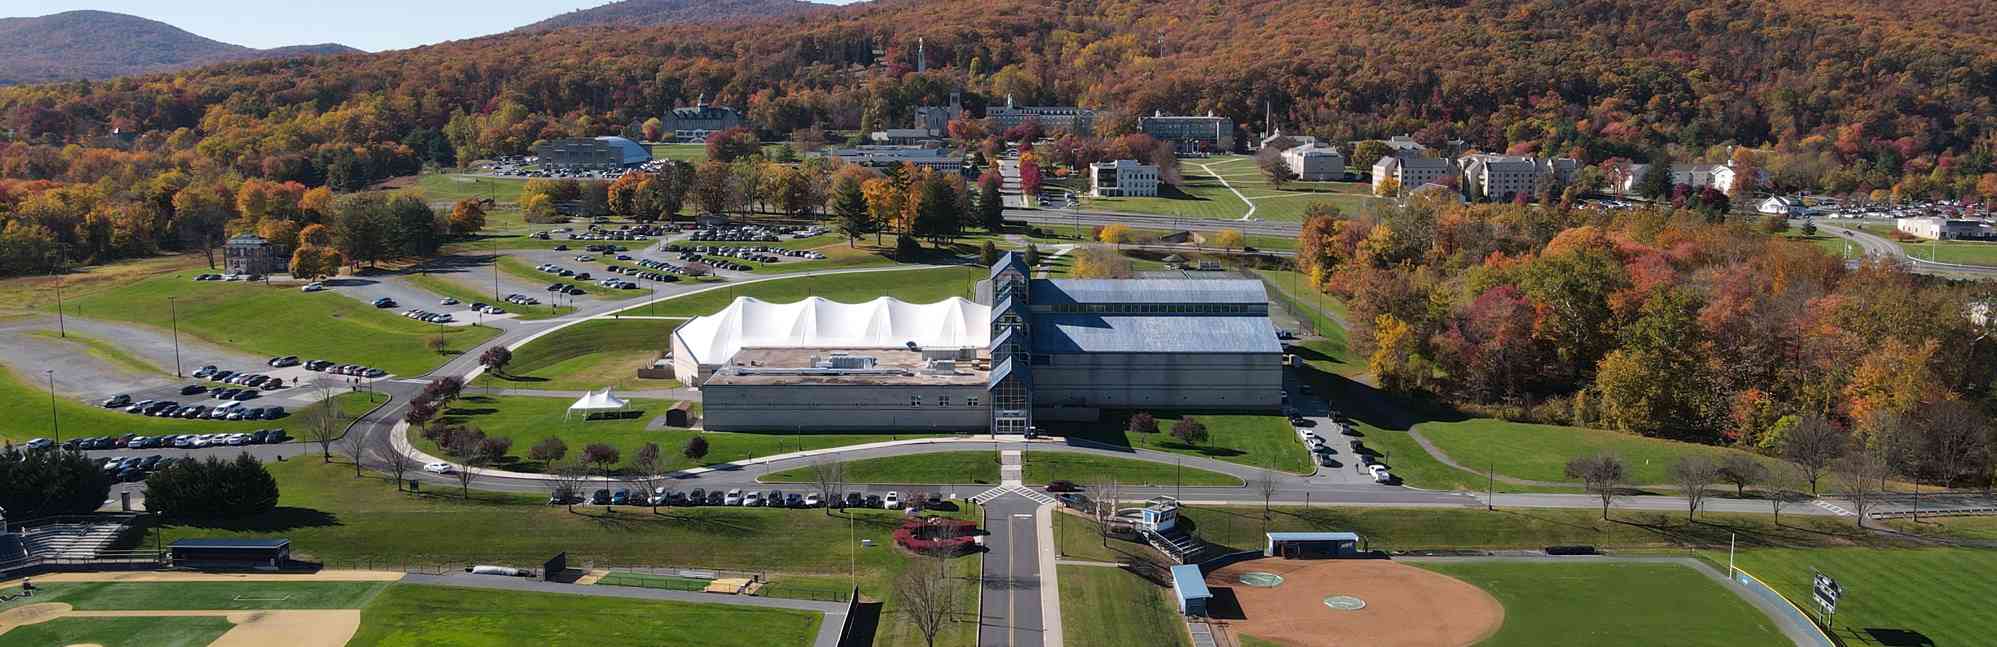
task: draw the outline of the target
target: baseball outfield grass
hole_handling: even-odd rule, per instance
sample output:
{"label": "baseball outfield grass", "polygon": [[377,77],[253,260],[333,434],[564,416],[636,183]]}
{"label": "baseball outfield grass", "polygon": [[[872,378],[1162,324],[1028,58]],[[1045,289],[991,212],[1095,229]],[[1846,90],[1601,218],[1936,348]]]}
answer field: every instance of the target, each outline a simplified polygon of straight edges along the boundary
{"label": "baseball outfield grass", "polygon": [[440,586],[396,585],[363,609],[361,628],[349,644],[393,646],[409,645],[468,646],[543,645],[582,643],[603,645],[664,643],[714,647],[809,646],[823,618],[818,614],[798,611],[528,592],[510,592]]}
{"label": "baseball outfield grass", "polygon": [[53,582],[38,584],[36,596],[0,605],[0,609],[31,603],[65,602],[78,610],[248,610],[349,609],[361,608],[388,586],[388,582],[279,582],[259,581],[219,582]]}
{"label": "baseball outfield grass", "polygon": [[1170,591],[1121,568],[1097,566],[1060,565],[1058,571],[1062,626],[1066,644],[1075,647],[1120,647],[1124,646],[1175,647],[1191,644],[1183,623],[1170,599]]}
{"label": "baseball outfield grass", "polygon": [[[1961,548],[1882,551],[1858,549],[1744,550],[1735,555],[1736,564],[1781,593],[1807,613],[1816,612],[1811,600],[1813,569],[1835,578],[1844,591],[1835,620],[1835,637],[1849,647],[1951,646],[1988,644],[1997,631],[1997,616],[1988,611],[1989,602],[1997,592],[1997,550]],[[1707,561],[1724,566],[1728,556],[1723,549],[1701,553]]]}
{"label": "baseball outfield grass", "polygon": [[1504,623],[1495,635],[1478,644],[1485,647],[1588,647],[1611,644],[1629,647],[1772,647],[1791,644],[1769,618],[1714,580],[1686,566],[1674,564],[1498,562],[1421,562],[1414,565],[1461,579],[1487,591],[1505,607]]}

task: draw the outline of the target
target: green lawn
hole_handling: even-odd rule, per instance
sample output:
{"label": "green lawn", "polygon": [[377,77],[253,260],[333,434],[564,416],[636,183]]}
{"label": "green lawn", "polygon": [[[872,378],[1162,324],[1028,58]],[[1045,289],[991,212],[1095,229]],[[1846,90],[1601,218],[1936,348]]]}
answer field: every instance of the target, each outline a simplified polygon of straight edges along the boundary
{"label": "green lawn", "polygon": [[235,626],[224,617],[149,617],[61,618],[36,624],[17,627],[0,635],[0,646],[35,647],[73,645],[97,645],[101,647],[206,647]]}
{"label": "green lawn", "polygon": [[[1701,514],[1696,522],[1687,522],[1682,512],[1613,510],[1608,521],[1601,520],[1600,510],[1566,509],[1417,509],[1311,506],[1274,506],[1270,514],[1267,531],[1349,531],[1359,533],[1374,549],[1406,551],[1437,549],[1540,549],[1552,545],[1582,544],[1621,549],[1698,547],[1725,549],[1730,539],[1742,547],[1811,547],[1834,546],[1906,547],[1919,543],[1860,530],[1846,518],[1784,514],[1778,527],[1767,514]],[[1258,549],[1264,542],[1265,523],[1261,506],[1185,506],[1180,517],[1201,538],[1239,550]],[[1141,546],[1112,540],[1107,551],[1086,519],[1064,515],[1056,531],[1063,553],[1088,559],[1128,559],[1119,555],[1149,552]]]}
{"label": "green lawn", "polygon": [[1205,457],[1257,467],[1306,474],[1314,471],[1306,452],[1286,418],[1278,415],[1235,414],[1190,414],[1206,426],[1210,439],[1197,446],[1188,446],[1171,437],[1168,432],[1181,415],[1161,413],[1154,414],[1160,433],[1152,434],[1129,433],[1126,428],[1123,415],[1105,413],[1103,422],[1086,424],[1066,423],[1050,423],[1043,427],[1054,434],[1086,439],[1115,446],[1148,449]]}
{"label": "green lawn", "polygon": [[[56,421],[64,438],[132,433],[150,436],[154,435],[243,432],[269,428],[285,428],[293,439],[302,438],[315,405],[288,411],[289,415],[277,421],[230,421],[169,419],[129,414],[58,396],[55,403]],[[48,392],[32,385],[27,376],[17,375],[0,366],[0,409],[14,413],[0,418],[0,441],[18,444],[37,437],[53,437]],[[374,407],[366,394],[345,393],[334,397],[347,419],[357,416]]]}
{"label": "green lawn", "polygon": [[446,358],[425,346],[428,339],[441,335],[448,341],[447,354],[472,347],[496,334],[492,328],[439,326],[411,320],[331,292],[301,293],[296,288],[237,282],[194,282],[190,277],[201,272],[192,269],[114,286],[76,297],[65,305],[69,315],[139,323],[167,330],[171,323],[169,297],[175,298],[180,333],[259,355],[294,355],[377,366],[398,375],[417,375],[440,365]]}
{"label": "green lawn", "polygon": [[488,371],[473,381],[474,386],[512,387],[551,390],[583,390],[613,387],[621,390],[671,388],[679,386],[675,380],[641,380],[635,375],[638,369],[650,366],[660,352],[670,348],[670,335],[680,322],[667,320],[629,319],[596,319],[569,326],[534,340],[516,350],[503,375]]}
{"label": "green lawn", "polygon": [[[1360,182],[1289,182],[1279,189],[1271,185],[1253,164],[1252,158],[1241,156],[1223,156],[1202,160],[1186,160],[1180,165],[1184,181],[1177,187],[1161,186],[1159,197],[1101,198],[1083,197],[1085,208],[1217,220],[1235,220],[1248,213],[1249,203],[1242,200],[1243,195],[1255,204],[1254,218],[1271,221],[1300,221],[1310,204],[1321,202],[1331,203],[1347,214],[1357,215],[1379,200],[1371,196],[1369,184]],[[1201,164],[1210,165],[1212,172],[1202,168]],[[1242,195],[1229,190],[1229,184]]]}
{"label": "green lawn", "polygon": [[1508,422],[1492,419],[1476,419],[1459,422],[1431,422],[1420,425],[1416,430],[1461,464],[1480,466],[1495,463],[1497,473],[1526,480],[1579,482],[1564,476],[1564,464],[1572,458],[1606,451],[1620,456],[1629,466],[1631,483],[1638,485],[1670,484],[1669,468],[1682,458],[1693,455],[1704,455],[1716,460],[1728,455],[1748,455],[1774,466],[1781,462],[1733,449],[1643,437],[1621,433],[1572,427]]}
{"label": "green lawn", "polygon": [[1075,647],[1123,647],[1127,646],[1166,647],[1190,645],[1189,637],[1173,603],[1170,591],[1121,568],[1063,565],[1058,567],[1061,614],[1066,644]]}
{"label": "green lawn", "polygon": [[28,603],[63,602],[79,610],[243,610],[284,609],[356,609],[362,607],[390,584],[385,582],[312,582],[219,581],[211,582],[57,582],[38,584],[35,598],[18,600],[0,608]]}
{"label": "green lawn", "polygon": [[1997,242],[1981,241],[1931,241],[1919,240],[1913,241],[1901,240],[1894,226],[1889,224],[1863,224],[1856,227],[1894,242],[1910,256],[1922,260],[1970,265],[1997,266]]}
{"label": "green lawn", "polygon": [[1415,565],[1469,582],[1487,591],[1505,606],[1504,622],[1497,634],[1478,644],[1484,647],[1588,647],[1611,644],[1632,647],[1672,647],[1691,646],[1736,647],[1791,645],[1770,618],[1723,586],[1689,567],[1671,564],[1601,563],[1426,562]]}
{"label": "green lawn", "polygon": [[733,285],[659,303],[655,307],[643,306],[625,311],[631,314],[656,314],[660,316],[704,316],[720,311],[740,295],[770,302],[789,303],[813,296],[849,303],[866,302],[886,295],[911,303],[930,303],[953,297],[972,298],[976,281],[985,278],[986,269],[974,267],[942,267],[919,269],[854,273],[770,280],[744,285]]}
{"label": "green lawn", "polygon": [[[1224,474],[1195,469],[1179,470],[1176,465],[1062,452],[1028,450],[1024,457],[1024,481],[1033,484],[1044,484],[1057,478],[1085,484],[1097,478],[1113,478],[1126,485],[1167,485],[1178,483],[1181,476],[1185,485],[1209,486],[1213,485],[1232,486],[1242,484],[1240,480]],[[1000,479],[996,455],[990,451],[960,451],[864,459],[845,463],[846,481],[856,483],[965,484],[996,484]],[[762,481],[776,483],[814,483],[810,468],[797,468],[765,475]]]}
{"label": "green lawn", "polygon": [[[586,444],[603,442],[619,449],[627,464],[645,442],[660,444],[663,461],[668,470],[718,464],[759,456],[923,436],[923,434],[808,434],[704,432],[710,452],[699,462],[682,456],[682,447],[698,432],[682,429],[644,430],[649,420],[665,413],[672,401],[632,399],[628,404],[643,415],[632,419],[583,421],[580,417],[565,418],[571,398],[473,395],[454,402],[440,417],[450,423],[475,425],[491,437],[512,437],[511,461],[498,466],[506,469],[532,472],[545,470],[547,466],[526,458],[532,445],[550,436],[559,437],[568,445],[570,458],[579,457]],[[442,455],[434,443],[411,431],[411,441],[428,453]]]}
{"label": "green lawn", "polygon": [[[474,492],[473,500],[464,502],[453,488],[426,487],[423,494],[398,493],[389,483],[372,474],[356,480],[349,465],[305,459],[268,464],[282,491],[278,508],[270,513],[207,527],[168,526],[159,542],[188,537],[234,538],[282,535],[292,539],[297,558],[325,561],[328,568],[399,568],[411,564],[463,566],[469,562],[534,566],[565,550],[574,563],[700,567],[825,576],[826,583],[855,575],[865,597],[885,601],[881,644],[907,644],[911,630],[895,616],[889,582],[911,562],[892,546],[891,534],[901,517],[894,511],[853,510],[831,515],[822,510],[723,508],[662,509],[657,515],[645,508],[565,508],[544,505],[545,495]],[[965,647],[975,644],[975,618],[957,625],[942,644]],[[975,556],[949,561],[953,574],[975,580],[980,563]],[[957,516],[981,520],[982,511],[967,505]],[[967,588],[968,608],[975,608],[975,586]]]}
{"label": "green lawn", "polygon": [[[411,274],[402,277],[415,286],[437,295],[454,298],[465,304],[486,303],[498,306],[522,320],[535,320],[551,318],[574,312],[575,307],[557,306],[545,302],[536,306],[526,306],[505,302],[491,293],[436,274]],[[472,319],[476,321],[478,315],[472,314]],[[540,294],[534,297],[543,298]]]}
{"label": "green lawn", "polygon": [[670,643],[705,647],[810,645],[822,618],[819,614],[799,611],[543,593],[515,592],[436,586],[396,585],[363,610],[361,627],[349,645],[546,645],[585,642],[592,644],[650,644],[670,636]]}
{"label": "green lawn", "polygon": [[[1848,646],[1897,647],[1911,645],[1981,645],[1997,633],[1997,615],[1988,611],[1989,601],[1997,595],[1997,580],[1988,575],[1997,571],[1997,551],[1973,549],[1935,549],[1887,551],[1854,549],[1821,549],[1813,550],[1744,550],[1735,555],[1736,564],[1772,587],[1810,614],[1816,610],[1810,600],[1813,567],[1837,580],[1845,591],[1836,615],[1835,636]],[[1714,564],[1726,564],[1726,550],[1707,551],[1701,555]]]}

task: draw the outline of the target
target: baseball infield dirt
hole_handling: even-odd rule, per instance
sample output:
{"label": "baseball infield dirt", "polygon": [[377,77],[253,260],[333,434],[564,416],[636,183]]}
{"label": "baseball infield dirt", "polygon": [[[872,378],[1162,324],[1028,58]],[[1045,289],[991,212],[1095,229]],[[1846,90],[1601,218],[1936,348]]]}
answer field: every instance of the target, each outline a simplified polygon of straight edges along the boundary
{"label": "baseball infield dirt", "polygon": [[[1225,623],[1231,632],[1293,646],[1356,645],[1387,647],[1468,646],[1494,634],[1503,623],[1504,609],[1496,599],[1473,585],[1433,572],[1384,560],[1301,560],[1259,559],[1227,566],[1206,576],[1214,595],[1208,613]],[[1279,575],[1283,581],[1272,588],[1241,584],[1241,575],[1258,572]],[[1328,596],[1349,596],[1364,601],[1364,607],[1356,610],[1335,610],[1324,603]]]}

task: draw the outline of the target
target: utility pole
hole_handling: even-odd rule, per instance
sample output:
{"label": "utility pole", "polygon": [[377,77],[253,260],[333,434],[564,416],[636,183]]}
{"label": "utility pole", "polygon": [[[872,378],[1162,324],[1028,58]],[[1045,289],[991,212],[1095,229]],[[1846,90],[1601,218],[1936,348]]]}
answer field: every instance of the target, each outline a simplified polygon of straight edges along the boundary
{"label": "utility pole", "polygon": [[175,359],[175,373],[176,377],[182,377],[182,369],[177,331],[177,310],[176,297],[169,296],[169,301]]}
{"label": "utility pole", "polygon": [[1487,469],[1487,511],[1495,511],[1494,498],[1495,494],[1494,489],[1494,482],[1495,460],[1493,458],[1490,465]]}
{"label": "utility pole", "polygon": [[58,302],[58,309],[57,309],[59,328],[59,338],[66,338],[66,325],[64,319],[62,289],[62,283],[59,274],[55,282],[55,291]]}
{"label": "utility pole", "polygon": [[53,442],[60,445],[60,436],[59,421],[54,387],[53,374],[53,369],[45,369],[48,378],[50,401],[51,419]]}

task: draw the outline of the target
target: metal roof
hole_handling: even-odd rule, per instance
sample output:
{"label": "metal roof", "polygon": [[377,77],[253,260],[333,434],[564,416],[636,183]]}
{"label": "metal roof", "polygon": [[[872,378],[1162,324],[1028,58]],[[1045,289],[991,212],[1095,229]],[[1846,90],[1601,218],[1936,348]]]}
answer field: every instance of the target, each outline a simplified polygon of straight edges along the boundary
{"label": "metal roof", "polygon": [[1182,599],[1211,598],[1212,594],[1204,581],[1203,573],[1198,565],[1187,564],[1172,566],[1170,570],[1176,594]]}
{"label": "metal roof", "polygon": [[[1281,353],[1282,349],[1276,338],[1273,323],[1265,316],[1186,315],[1136,316],[1073,314],[1038,314],[1033,317],[1029,340],[1036,353]],[[1187,281],[1191,283],[1209,283],[1205,281]]]}
{"label": "metal roof", "polygon": [[1268,532],[1266,537],[1271,541],[1349,541],[1356,542],[1361,539],[1356,533],[1348,532]]}
{"label": "metal roof", "polygon": [[1070,304],[1266,304],[1270,300],[1261,281],[1241,279],[1043,279],[1032,281],[1029,302],[1035,306]]}
{"label": "metal roof", "polygon": [[176,540],[169,545],[173,548],[230,548],[261,549],[282,548],[290,545],[290,540],[282,538],[272,539],[237,539],[215,538],[187,538]]}

